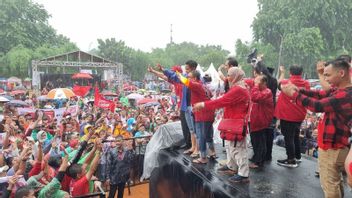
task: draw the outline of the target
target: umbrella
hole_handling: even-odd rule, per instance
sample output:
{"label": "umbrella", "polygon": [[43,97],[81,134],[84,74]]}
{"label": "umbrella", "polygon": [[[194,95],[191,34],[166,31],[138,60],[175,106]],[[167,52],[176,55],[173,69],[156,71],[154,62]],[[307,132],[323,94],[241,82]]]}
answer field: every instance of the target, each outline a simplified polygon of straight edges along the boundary
{"label": "umbrella", "polygon": [[74,92],[71,90],[67,88],[58,88],[56,89],[50,90],[48,94],[47,93],[47,98],[50,99],[65,99],[75,96]]}
{"label": "umbrella", "polygon": [[20,107],[21,106],[28,106],[30,105],[25,102],[20,100],[11,100],[11,101],[6,104],[8,104],[12,106]]}
{"label": "umbrella", "polygon": [[12,95],[26,94],[25,93],[27,92],[24,90],[14,90],[16,91],[12,91],[11,94]]}
{"label": "umbrella", "polygon": [[170,93],[172,91],[169,89],[165,89],[161,90],[161,93]]}
{"label": "umbrella", "polygon": [[39,101],[43,101],[48,99],[47,96],[48,95],[42,95],[37,98]]}
{"label": "umbrella", "polygon": [[2,97],[7,98],[8,100],[12,100],[15,99],[11,96],[7,95],[2,95]]}
{"label": "umbrella", "polygon": [[117,94],[110,91],[104,91],[101,93],[105,96],[119,96]]}
{"label": "umbrella", "polygon": [[9,102],[10,100],[4,97],[0,96],[0,102]]}
{"label": "umbrella", "polygon": [[149,102],[145,104],[144,103],[144,107],[157,106],[161,104],[158,102]]}
{"label": "umbrella", "polygon": [[21,83],[21,79],[20,79],[16,77],[11,77],[7,79],[8,82],[13,83]]}
{"label": "umbrella", "polygon": [[93,79],[93,78],[90,74],[86,73],[77,73],[73,75],[72,78],[73,79]]}
{"label": "umbrella", "polygon": [[126,96],[129,100],[130,99],[139,100],[144,98],[144,96],[140,94],[136,93],[132,93]]}
{"label": "umbrella", "polygon": [[157,102],[155,99],[145,98],[140,100],[136,103],[138,104],[141,105],[139,104],[144,104],[152,102]]}
{"label": "umbrella", "polygon": [[13,91],[14,90],[27,90],[24,86],[20,85],[22,86],[18,86],[14,87]]}

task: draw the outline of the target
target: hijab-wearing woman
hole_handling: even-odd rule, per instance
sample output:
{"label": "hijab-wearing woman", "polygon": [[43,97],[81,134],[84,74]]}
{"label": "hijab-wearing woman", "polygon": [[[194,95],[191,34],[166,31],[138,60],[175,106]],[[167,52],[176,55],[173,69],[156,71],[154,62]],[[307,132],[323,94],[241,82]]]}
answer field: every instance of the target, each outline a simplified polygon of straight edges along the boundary
{"label": "hijab-wearing woman", "polygon": [[[249,90],[248,90],[244,81],[245,73],[239,68],[235,67],[231,67],[228,71],[227,79],[229,83],[230,88],[228,92],[221,97],[217,99],[204,102],[196,103],[193,108],[196,111],[205,108],[209,110],[224,108],[224,119],[245,119],[248,115],[250,100]],[[247,149],[246,138],[240,141],[233,141],[227,140],[225,141],[228,146],[228,158],[227,165],[221,168],[217,171],[238,172],[228,179],[230,180],[228,181],[237,183],[240,182],[249,182],[249,170],[247,153]]]}

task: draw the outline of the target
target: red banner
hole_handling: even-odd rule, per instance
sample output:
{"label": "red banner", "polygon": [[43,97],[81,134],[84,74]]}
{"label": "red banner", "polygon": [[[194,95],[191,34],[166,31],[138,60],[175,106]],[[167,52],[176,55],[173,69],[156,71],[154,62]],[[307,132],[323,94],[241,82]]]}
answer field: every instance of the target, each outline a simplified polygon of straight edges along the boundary
{"label": "red banner", "polygon": [[74,85],[72,90],[74,90],[72,91],[76,94],[75,95],[83,97],[87,94],[88,94],[89,90],[93,87],[89,86],[84,86]]}
{"label": "red banner", "polygon": [[105,99],[99,92],[98,88],[96,86],[95,88],[94,97],[95,95],[94,102],[94,106],[96,106],[104,109],[108,109],[113,112],[115,111],[115,103],[112,101]]}

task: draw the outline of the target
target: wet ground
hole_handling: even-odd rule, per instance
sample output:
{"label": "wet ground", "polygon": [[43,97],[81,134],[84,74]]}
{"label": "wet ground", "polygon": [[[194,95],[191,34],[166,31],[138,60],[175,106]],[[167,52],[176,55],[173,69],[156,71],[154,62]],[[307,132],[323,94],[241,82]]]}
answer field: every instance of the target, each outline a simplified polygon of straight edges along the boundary
{"label": "wet ground", "polygon": [[[320,185],[319,178],[315,177],[315,171],[317,167],[317,160],[308,156],[302,156],[302,161],[297,168],[290,168],[282,167],[276,164],[276,159],[283,159],[286,157],[284,148],[274,146],[273,151],[273,158],[271,162],[267,162],[262,169],[250,171],[250,183],[242,184],[231,184],[226,180],[231,176],[219,174],[216,170],[219,166],[219,162],[224,160],[226,156],[222,148],[219,144],[217,147],[218,159],[211,161],[205,165],[191,163],[191,158],[187,155],[182,154],[182,150],[167,150],[161,152],[159,158],[164,164],[153,173],[150,181],[151,185],[151,197],[155,197],[157,193],[161,197],[156,188],[162,182],[167,180],[170,187],[170,194],[177,195],[178,198],[187,197],[260,197],[264,198],[268,197],[289,198],[320,198],[324,196]],[[345,184],[345,197],[352,197],[352,193],[349,188]],[[165,181],[163,189],[167,190]]]}

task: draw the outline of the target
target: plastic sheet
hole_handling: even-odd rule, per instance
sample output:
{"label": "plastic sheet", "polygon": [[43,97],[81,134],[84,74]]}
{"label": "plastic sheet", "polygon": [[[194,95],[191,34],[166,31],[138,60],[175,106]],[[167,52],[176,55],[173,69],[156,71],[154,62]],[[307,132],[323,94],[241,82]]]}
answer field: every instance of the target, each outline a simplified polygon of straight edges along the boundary
{"label": "plastic sheet", "polygon": [[141,178],[141,181],[150,177],[151,173],[153,169],[160,166],[160,163],[157,158],[158,158],[159,152],[163,149],[179,146],[183,144],[184,140],[182,130],[181,123],[182,122],[178,121],[176,122],[168,123],[160,126],[159,128],[154,135],[153,135],[146,148],[144,163],[143,174]]}

